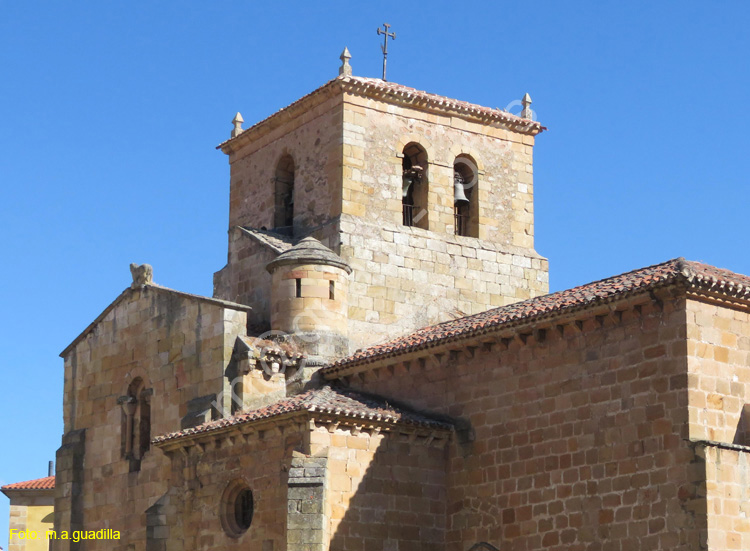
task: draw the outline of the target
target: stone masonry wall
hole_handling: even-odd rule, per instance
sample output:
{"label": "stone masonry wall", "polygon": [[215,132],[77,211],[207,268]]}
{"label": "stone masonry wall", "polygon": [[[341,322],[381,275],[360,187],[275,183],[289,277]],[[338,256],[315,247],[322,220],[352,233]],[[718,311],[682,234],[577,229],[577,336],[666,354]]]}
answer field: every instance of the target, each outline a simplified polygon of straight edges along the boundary
{"label": "stone masonry wall", "polygon": [[446,451],[443,445],[431,444],[426,438],[394,432],[373,432],[339,427],[329,431],[327,427],[319,426],[310,433],[311,451],[317,454],[327,451],[328,461],[327,517],[331,551],[404,550],[442,550],[445,534],[445,483]]}
{"label": "stone masonry wall", "polygon": [[701,450],[706,465],[706,494],[708,517],[708,551],[733,550],[745,550],[750,548],[750,448],[739,450],[726,449],[715,446],[704,446]]}
{"label": "stone masonry wall", "polygon": [[[401,106],[346,94],[343,133],[343,189],[340,228],[340,254],[352,267],[349,308],[351,349],[362,347],[435,323],[548,293],[548,262],[533,250],[533,136]],[[428,230],[402,225],[402,163],[404,146],[415,141],[426,150],[428,161],[422,185],[428,187]],[[460,155],[468,155],[479,168],[472,194],[478,195],[479,238],[454,236],[453,163]]]}
{"label": "stone masonry wall", "polygon": [[286,551],[322,551],[327,549],[329,534],[326,515],[327,457],[323,455],[318,457],[305,455],[300,452],[295,452],[291,462],[288,479],[287,502],[287,542]]}
{"label": "stone masonry wall", "polygon": [[[60,514],[79,529],[94,530],[110,528],[120,531],[123,537],[118,541],[91,541],[86,543],[86,549],[128,550],[130,544],[141,550],[147,539],[146,511],[166,492],[169,475],[168,462],[159,450],[151,448],[143,455],[139,470],[132,471],[131,462],[123,457],[124,412],[117,398],[126,394],[129,385],[137,376],[143,379],[145,388],[152,389],[150,429],[151,437],[181,429],[182,420],[188,415],[188,403],[195,398],[221,395],[225,385],[224,372],[230,359],[236,336],[243,334],[246,323],[245,313],[190,296],[146,286],[127,292],[85,337],[65,353],[65,388],[64,421],[66,435],[81,434],[78,443],[64,441],[59,455],[57,478],[61,481],[56,504]],[[61,543],[60,550],[75,549],[74,545]],[[59,530],[70,526],[57,526]]]}
{"label": "stone masonry wall", "polygon": [[548,293],[548,262],[531,251],[503,246],[474,238],[443,234],[384,221],[377,225],[353,216],[342,215],[340,256],[353,268],[349,286],[349,336],[352,350],[404,334],[425,326]]}
{"label": "stone masonry wall", "polygon": [[[746,308],[729,308],[708,303],[701,300],[689,300],[687,306],[688,332],[689,427],[691,440],[716,442],[720,444],[704,446],[704,456],[707,479],[706,484],[708,519],[708,550],[750,549],[750,524],[747,520],[750,476],[749,464],[750,460],[750,418],[748,405],[750,401],[750,316]],[[736,445],[735,449],[722,449],[721,444]]]}
{"label": "stone masonry wall", "polygon": [[480,124],[457,117],[437,114],[414,108],[407,108],[382,101],[346,94],[343,129],[343,181],[342,212],[377,225],[402,223],[402,162],[404,146],[414,141],[427,151],[428,166],[422,186],[428,186],[428,209],[429,229],[439,235],[454,234],[454,162],[459,155],[469,155],[478,168],[479,174],[471,193],[478,193],[479,238],[504,247],[517,246],[533,252],[533,153],[534,137],[495,126]]}
{"label": "stone masonry wall", "polygon": [[260,332],[270,329],[271,304],[271,276],[264,267],[278,256],[276,252],[261,244],[245,233],[239,228],[232,228],[229,233],[229,243],[228,262],[226,266],[214,275],[214,297],[251,306],[252,310],[248,314],[248,324]]}
{"label": "stone masonry wall", "polygon": [[462,551],[483,540],[501,549],[562,549],[573,551],[588,549],[663,549],[693,551],[705,542],[706,504],[699,491],[705,481],[705,468],[688,439],[685,300],[667,295],[654,302],[648,297],[633,297],[630,301],[581,312],[574,318],[552,320],[534,327],[518,328],[491,342],[486,336],[465,349],[433,349],[433,355],[347,378],[351,384],[422,409],[447,414],[458,420],[460,428],[449,458],[447,512],[447,551]]}
{"label": "stone masonry wall", "polygon": [[328,99],[278,128],[255,139],[230,156],[231,171],[229,229],[237,225],[258,228],[264,226],[270,229],[274,227],[274,178],[278,162],[286,154],[292,155],[295,164],[294,187],[294,228],[311,228],[326,222],[340,213],[341,203],[341,137],[340,133],[342,114],[341,96]]}
{"label": "stone masonry wall", "polygon": [[[230,551],[244,549],[263,551],[285,551],[287,547],[287,482],[292,464],[293,452],[303,445],[303,425],[286,425],[280,429],[269,426],[249,431],[244,436],[238,432],[218,436],[214,439],[199,446],[191,446],[187,450],[171,452],[174,491],[170,493],[178,505],[174,516],[167,519],[171,529],[167,551]],[[222,496],[228,485],[238,479],[244,481],[253,493],[254,511],[250,528],[238,537],[232,537],[224,531],[221,521],[221,506]]]}
{"label": "stone masonry wall", "polygon": [[694,440],[703,440],[750,445],[750,441],[742,440],[745,404],[750,403],[750,315],[747,311],[727,308],[690,299],[687,306],[688,330],[689,401],[690,437]]}
{"label": "stone masonry wall", "polygon": [[[37,532],[37,539],[21,538],[14,535],[10,537],[8,551],[47,551],[49,546],[46,536],[47,531],[53,528],[52,523],[49,519],[53,512],[53,505],[54,499],[52,495],[36,495],[32,492],[21,492],[15,491],[11,497],[9,523],[9,530],[16,530],[20,532],[25,530]],[[49,494],[49,492],[43,492],[43,494]]]}

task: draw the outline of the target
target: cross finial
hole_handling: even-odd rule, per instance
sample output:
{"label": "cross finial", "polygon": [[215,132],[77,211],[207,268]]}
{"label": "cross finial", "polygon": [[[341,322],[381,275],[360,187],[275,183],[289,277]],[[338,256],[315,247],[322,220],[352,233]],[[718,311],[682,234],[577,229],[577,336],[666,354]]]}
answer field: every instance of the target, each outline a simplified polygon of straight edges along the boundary
{"label": "cross finial", "polygon": [[231,137],[234,138],[243,132],[242,124],[244,120],[238,111],[232,121],[234,127],[231,133]]}
{"label": "cross finial", "polygon": [[396,36],[395,32],[391,33],[389,32],[390,24],[384,23],[383,25],[385,29],[377,28],[377,35],[384,35],[384,43],[381,47],[384,56],[383,63],[383,73],[382,80],[386,81],[387,50],[387,41],[389,37],[395,40]]}
{"label": "cross finial", "polygon": [[530,107],[532,101],[529,94],[526,93],[521,101],[523,108],[520,114],[521,118],[533,120],[533,112]]}
{"label": "cross finial", "polygon": [[352,68],[349,63],[349,59],[352,57],[347,47],[343,51],[340,56],[340,60],[342,61],[342,65],[339,69],[339,76],[352,76]]}

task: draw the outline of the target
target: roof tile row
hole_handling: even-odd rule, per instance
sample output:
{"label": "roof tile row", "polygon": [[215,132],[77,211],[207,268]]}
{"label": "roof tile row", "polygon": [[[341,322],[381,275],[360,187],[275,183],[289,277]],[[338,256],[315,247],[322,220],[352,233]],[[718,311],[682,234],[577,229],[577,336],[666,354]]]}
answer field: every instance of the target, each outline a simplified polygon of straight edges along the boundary
{"label": "roof tile row", "polygon": [[327,386],[320,389],[312,390],[287,398],[267,406],[179,431],[160,436],[152,440],[156,444],[162,443],[184,437],[203,434],[221,429],[274,417],[289,413],[306,411],[312,413],[332,414],[345,418],[375,421],[391,424],[403,424],[431,428],[450,430],[453,426],[445,421],[403,408],[392,405],[379,398],[346,389]]}
{"label": "roof tile row", "polygon": [[23,490],[49,490],[55,488],[55,475],[42,478],[14,483],[2,486],[0,490],[4,491]]}
{"label": "roof tile row", "polygon": [[584,307],[597,302],[603,302],[632,292],[661,286],[680,280],[693,285],[735,295],[750,296],[750,277],[708,265],[679,258],[656,265],[636,270],[581,286],[501,307],[477,314],[426,327],[408,335],[358,351],[322,370],[328,378],[335,378],[340,371],[362,364],[370,363],[385,358],[438,345],[455,339],[469,337],[508,324],[535,319],[554,313]]}

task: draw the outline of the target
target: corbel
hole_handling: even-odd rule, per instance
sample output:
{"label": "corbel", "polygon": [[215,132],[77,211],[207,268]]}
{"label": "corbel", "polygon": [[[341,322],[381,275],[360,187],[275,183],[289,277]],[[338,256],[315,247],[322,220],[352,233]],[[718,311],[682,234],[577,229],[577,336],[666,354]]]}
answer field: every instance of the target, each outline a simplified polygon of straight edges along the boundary
{"label": "corbel", "polygon": [[254,430],[250,428],[251,429],[241,429],[241,437],[244,442],[244,443],[248,444],[251,442],[254,432]]}
{"label": "corbel", "polygon": [[664,303],[661,299],[657,297],[653,289],[649,291],[649,296],[651,299],[657,306],[660,312],[663,312],[664,308]]}

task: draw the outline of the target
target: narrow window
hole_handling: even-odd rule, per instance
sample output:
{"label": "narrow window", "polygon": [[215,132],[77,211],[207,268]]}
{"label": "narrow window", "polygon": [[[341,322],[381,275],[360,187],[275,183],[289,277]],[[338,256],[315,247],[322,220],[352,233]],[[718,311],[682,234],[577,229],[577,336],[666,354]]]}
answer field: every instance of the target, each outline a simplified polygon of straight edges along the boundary
{"label": "narrow window", "polygon": [[277,231],[281,230],[284,233],[292,233],[294,214],[294,180],[295,168],[294,161],[290,155],[285,155],[279,162],[277,166],[274,178],[275,185],[274,210],[274,227]]}
{"label": "narrow window", "polygon": [[410,143],[403,149],[402,170],[402,198],[403,226],[413,226],[428,229],[428,211],[427,207],[428,189],[428,181],[426,176],[427,160],[427,153],[419,144]]}
{"label": "narrow window", "polygon": [[301,298],[301,280],[302,279],[298,278],[296,280],[295,278],[296,290],[296,295],[295,293],[296,298]]}
{"label": "narrow window", "polygon": [[129,386],[126,395],[118,399],[123,411],[122,442],[123,458],[130,460],[130,472],[140,470],[140,464],[143,457],[150,447],[151,435],[151,415],[150,400],[153,389],[146,389],[142,378],[136,378]]}
{"label": "narrow window", "polygon": [[335,282],[331,280],[330,282],[329,280],[329,299],[331,300],[335,300]]}
{"label": "narrow window", "polygon": [[456,158],[454,165],[454,224],[455,234],[462,236],[478,237],[478,195],[476,191],[477,181],[477,170],[476,165],[470,157],[462,155]]}
{"label": "narrow window", "polygon": [[248,529],[251,525],[254,511],[254,507],[252,491],[249,489],[243,489],[237,497],[235,503],[235,520],[238,527],[243,531]]}
{"label": "narrow window", "polygon": [[139,459],[143,457],[150,447],[151,435],[151,421],[150,394],[149,390],[143,389],[139,398],[140,405],[139,418],[139,428],[138,432],[139,438],[139,445],[138,447]]}

